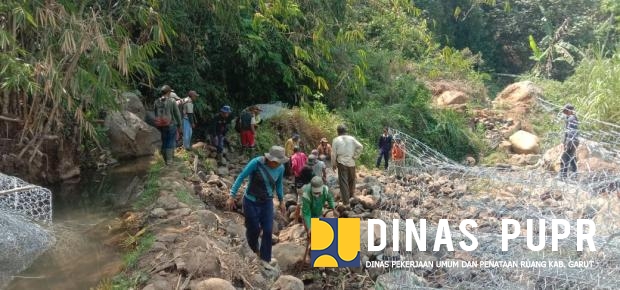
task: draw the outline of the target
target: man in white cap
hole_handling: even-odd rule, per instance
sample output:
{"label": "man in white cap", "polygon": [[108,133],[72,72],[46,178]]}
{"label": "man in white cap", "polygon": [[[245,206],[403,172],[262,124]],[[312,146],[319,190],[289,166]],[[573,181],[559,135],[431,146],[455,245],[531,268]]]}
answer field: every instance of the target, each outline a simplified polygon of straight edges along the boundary
{"label": "man in white cap", "polygon": [[[238,191],[245,178],[250,178],[243,197],[243,211],[245,216],[246,238],[249,245],[252,250],[259,255],[261,259],[267,263],[271,263],[272,245],[272,234],[274,215],[274,206],[273,197],[277,196],[282,214],[285,215],[285,204],[283,201],[283,184],[284,164],[289,160],[285,155],[284,148],[280,146],[272,146],[270,150],[262,156],[256,157],[249,162],[236,179],[230,190],[230,196],[227,201],[227,205],[230,210],[234,210],[236,206],[235,198]],[[259,250],[259,236],[262,229],[262,237]]]}
{"label": "man in white cap", "polygon": [[311,234],[311,230],[310,226],[311,218],[323,217],[323,208],[326,202],[329,208],[333,210],[335,206],[333,195],[325,184],[320,176],[316,176],[312,178],[311,182],[303,187],[303,193],[301,201],[302,203],[302,212],[304,225],[309,239]]}

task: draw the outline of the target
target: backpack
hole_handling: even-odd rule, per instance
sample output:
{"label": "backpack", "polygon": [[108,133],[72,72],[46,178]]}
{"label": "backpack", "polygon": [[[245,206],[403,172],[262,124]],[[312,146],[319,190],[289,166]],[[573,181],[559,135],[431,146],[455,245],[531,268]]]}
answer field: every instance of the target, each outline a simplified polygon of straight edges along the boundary
{"label": "backpack", "polygon": [[185,114],[184,111],[185,107],[185,103],[186,104],[190,102],[191,102],[191,98],[187,97],[186,98],[180,99],[175,102],[177,105],[182,116],[186,115]]}
{"label": "backpack", "polygon": [[156,127],[168,127],[172,123],[172,119],[171,112],[166,107],[166,102],[169,100],[166,98],[160,98],[155,101],[155,112],[154,110],[155,116],[154,123]]}
{"label": "backpack", "polygon": [[239,120],[240,118],[240,129],[243,130],[249,130],[251,129],[251,125],[252,115],[250,112],[246,111],[245,111],[240,115]]}
{"label": "backpack", "polygon": [[234,129],[239,133],[241,132],[241,124],[240,117],[237,117],[235,123]]}

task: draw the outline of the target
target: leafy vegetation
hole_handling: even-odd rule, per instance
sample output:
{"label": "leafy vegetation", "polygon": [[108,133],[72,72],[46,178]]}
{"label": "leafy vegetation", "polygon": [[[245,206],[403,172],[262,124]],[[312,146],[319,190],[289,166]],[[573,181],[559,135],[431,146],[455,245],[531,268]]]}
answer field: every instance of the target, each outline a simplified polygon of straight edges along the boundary
{"label": "leafy vegetation", "polygon": [[574,74],[563,82],[548,80],[539,80],[544,90],[547,97],[557,103],[571,102],[575,105],[580,115],[584,117],[596,119],[617,124],[620,123],[620,104],[616,101],[620,91],[620,84],[617,79],[620,74],[620,49],[610,57],[604,56],[600,51],[596,52],[592,51],[588,52],[589,56],[582,61],[577,67]]}
{"label": "leafy vegetation", "polygon": [[159,192],[159,178],[161,171],[164,167],[163,159],[158,159],[158,161],[150,167],[147,175],[147,179],[144,185],[144,189],[142,193],[138,198],[133,204],[133,207],[138,210],[142,209],[150,205],[157,199]]}
{"label": "leafy vegetation", "polygon": [[[607,96],[616,94],[615,81],[609,80],[616,72],[620,4],[610,0],[516,0],[463,0],[441,1],[365,0],[343,1],[271,0],[192,0],[179,2],[160,0],[108,2],[89,0],[78,3],[64,0],[44,1],[9,0],[0,4],[0,113],[0,122],[8,124],[7,135],[16,136],[13,149],[19,158],[44,159],[45,153],[40,151],[45,141],[73,138],[75,146],[100,147],[104,134],[98,121],[102,111],[117,110],[117,96],[128,88],[141,90],[146,105],[151,103],[160,84],[171,84],[180,96],[192,88],[202,95],[195,106],[202,124],[207,123],[213,110],[226,103],[238,109],[250,104],[281,101],[301,108],[295,114],[314,124],[326,124],[319,131],[309,134],[305,140],[334,136],[333,125],[346,119],[355,133],[370,146],[384,124],[400,128],[455,159],[485,150],[475,130],[468,129],[464,118],[452,112],[431,108],[428,104],[438,92],[433,89],[437,83],[453,83],[482,105],[488,94],[502,86],[498,76],[525,73],[547,79],[566,80],[556,92],[574,92],[584,98],[565,97],[587,110],[587,115],[617,122],[616,108]],[[258,137],[259,147],[282,140],[302,123],[291,123],[272,130],[260,129]],[[560,86],[550,81],[544,86]]]}

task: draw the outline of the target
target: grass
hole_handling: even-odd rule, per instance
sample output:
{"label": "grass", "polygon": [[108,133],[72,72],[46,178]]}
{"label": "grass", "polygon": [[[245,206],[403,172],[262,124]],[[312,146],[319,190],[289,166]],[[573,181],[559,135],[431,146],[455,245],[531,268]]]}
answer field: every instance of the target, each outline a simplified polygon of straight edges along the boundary
{"label": "grass", "polygon": [[[131,274],[127,271],[134,269],[137,265],[140,257],[146,253],[152,246],[155,241],[155,237],[152,233],[147,233],[138,240],[137,245],[134,249],[124,255],[123,258],[125,270],[111,279],[102,279],[95,288],[91,288],[91,290],[115,290],[136,289],[139,285],[148,281],[149,277],[147,273],[141,271],[137,271]],[[128,239],[133,239],[133,237],[129,237]]]}
{"label": "grass", "polygon": [[132,269],[136,266],[138,261],[140,257],[148,251],[152,246],[155,241],[155,237],[152,233],[147,233],[139,240],[135,249],[129,252],[123,256],[124,263],[126,269]]}
{"label": "grass", "polygon": [[143,193],[139,197],[133,204],[134,210],[141,210],[150,205],[157,199],[159,191],[160,186],[158,182],[162,170],[164,166],[163,161],[164,160],[158,159],[156,163],[150,168],[148,173],[147,180],[145,183]]}
{"label": "grass", "polygon": [[179,191],[175,191],[175,194],[178,200],[188,205],[190,205],[198,202],[198,200],[191,194],[189,192],[185,190],[181,190]]}

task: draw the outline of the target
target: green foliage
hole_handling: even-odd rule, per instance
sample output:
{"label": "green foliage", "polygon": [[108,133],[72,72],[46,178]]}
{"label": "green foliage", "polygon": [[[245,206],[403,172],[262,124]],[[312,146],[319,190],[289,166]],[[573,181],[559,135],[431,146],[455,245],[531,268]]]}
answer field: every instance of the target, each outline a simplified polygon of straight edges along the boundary
{"label": "green foliage", "polygon": [[[608,51],[613,51],[617,40],[617,30],[614,34],[613,20],[618,14],[617,1],[609,0],[545,0],[541,1],[523,0],[506,0],[488,1],[470,0],[440,1],[423,0],[415,1],[431,24],[431,28],[441,43],[459,49],[468,48],[475,53],[481,53],[485,61],[481,68],[493,72],[516,74],[529,70],[535,64],[530,58],[529,45],[523,45],[530,41],[530,36],[539,41],[541,51],[549,50],[550,61],[559,61],[548,71],[552,77],[562,79],[570,74],[574,65],[564,62],[572,57],[577,62],[581,57],[577,51],[583,50],[593,43],[607,44]],[[566,20],[567,23],[563,30],[558,30]]]}
{"label": "green foliage", "polygon": [[116,109],[119,93],[130,79],[139,77],[146,82],[155,74],[147,61],[164,45],[168,44],[170,31],[157,9],[159,1],[150,1],[146,3],[126,2],[110,7],[96,1],[82,1],[78,3],[71,1],[4,1],[0,6],[0,72],[1,88],[4,98],[0,100],[3,115],[8,115],[22,122],[23,128],[15,140],[21,150],[18,155],[21,159],[26,152],[31,152],[31,162],[46,136],[69,138],[79,135],[96,143],[98,139],[93,117],[103,110]]}
{"label": "green foliage", "polygon": [[179,201],[185,203],[186,205],[190,205],[195,204],[200,201],[193,196],[195,195],[189,194],[191,193],[186,190],[178,190],[180,191],[175,191],[175,195]]}
{"label": "green foliage", "polygon": [[606,57],[601,50],[596,51],[590,50],[587,54],[587,56],[577,67],[574,74],[563,82],[548,80],[537,80],[542,87],[547,98],[558,104],[562,104],[569,102],[574,104],[579,115],[583,117],[591,118],[617,124],[620,123],[620,103],[616,101],[619,94],[620,96],[620,84],[617,80],[620,73],[620,50],[616,51],[612,56]]}
{"label": "green foliage", "polygon": [[484,145],[474,140],[479,140],[480,136],[473,133],[466,127],[467,122],[464,117],[451,110],[443,110],[435,112],[434,118],[430,120],[425,129],[419,137],[421,141],[450,158],[454,160],[459,161],[468,155],[478,156]]}
{"label": "green foliage", "polygon": [[144,189],[142,193],[139,197],[133,204],[134,209],[139,210],[143,209],[148,206],[152,204],[157,198],[159,193],[159,179],[161,171],[164,167],[163,160],[159,159],[158,158],[157,162],[150,167],[147,177],[147,179],[144,185]]}
{"label": "green foliage", "polygon": [[[364,150],[360,159],[361,163],[367,166],[373,166],[377,156],[377,144],[376,140],[385,126],[396,128],[409,134],[449,157],[455,160],[460,160],[468,155],[476,156],[486,146],[481,141],[481,134],[472,132],[466,127],[467,123],[464,117],[451,110],[434,110],[429,107],[430,93],[424,86],[409,77],[403,76],[402,84],[398,87],[401,91],[392,104],[388,104],[376,102],[370,102],[358,110],[347,110],[342,113],[350,125],[351,134],[357,137],[364,146]],[[379,100],[383,99],[378,95]]]}
{"label": "green foliage", "polygon": [[264,152],[268,152],[271,146],[276,145],[284,146],[284,142],[278,142],[278,135],[276,127],[270,120],[265,122],[264,121],[264,125],[260,125],[257,131],[255,136],[256,150],[254,153],[255,155],[260,154]]}
{"label": "green foliage", "polygon": [[147,252],[152,246],[155,241],[155,237],[152,233],[147,233],[141,237],[135,249],[124,255],[123,258],[126,269],[133,269],[137,265],[139,258]]}

